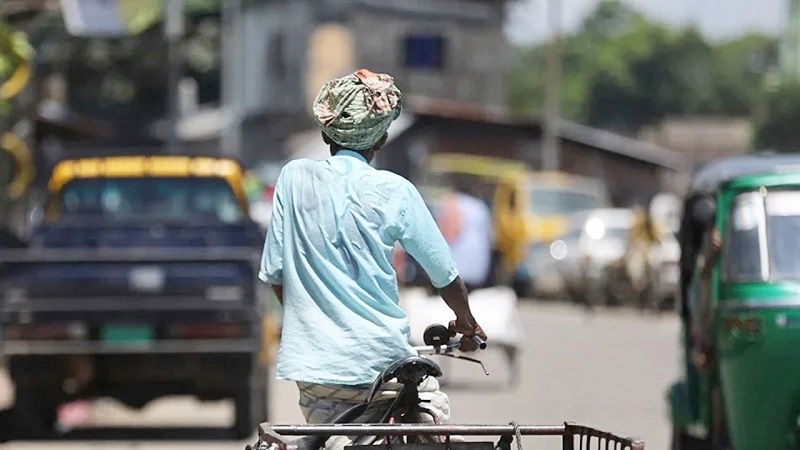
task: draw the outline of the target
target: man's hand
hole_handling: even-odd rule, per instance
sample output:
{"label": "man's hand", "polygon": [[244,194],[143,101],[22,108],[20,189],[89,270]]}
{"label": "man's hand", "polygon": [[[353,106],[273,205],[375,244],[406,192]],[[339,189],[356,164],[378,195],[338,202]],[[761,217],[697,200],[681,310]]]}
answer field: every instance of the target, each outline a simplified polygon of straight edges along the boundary
{"label": "man's hand", "polygon": [[462,334],[459,350],[463,352],[470,352],[478,349],[478,344],[472,339],[475,335],[486,341],[488,338],[482,329],[473,318],[460,317],[449,323],[449,330],[452,336],[458,334]]}
{"label": "man's hand", "polygon": [[714,228],[711,234],[710,242],[710,246],[712,254],[718,252],[721,247],[722,241],[721,234],[717,228]]}
{"label": "man's hand", "polygon": [[478,344],[473,341],[472,337],[477,336],[485,340],[488,338],[474,318],[470,310],[466,287],[458,275],[451,284],[441,289],[440,294],[444,300],[456,315],[456,320],[451,321],[448,328],[452,336],[458,333],[463,334],[460,343],[460,350],[466,352],[473,351],[478,348]]}

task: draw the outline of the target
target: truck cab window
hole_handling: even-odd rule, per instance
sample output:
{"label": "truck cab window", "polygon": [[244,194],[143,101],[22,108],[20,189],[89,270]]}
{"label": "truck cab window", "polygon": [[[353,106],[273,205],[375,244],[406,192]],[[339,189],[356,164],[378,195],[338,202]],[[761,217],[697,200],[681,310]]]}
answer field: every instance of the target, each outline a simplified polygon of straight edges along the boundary
{"label": "truck cab window", "polygon": [[230,186],[224,179],[187,177],[183,178],[77,179],[70,182],[63,188],[61,196],[61,215],[69,217],[99,216],[106,220],[125,220],[148,221],[175,220],[208,220],[232,223],[240,221],[245,217]]}

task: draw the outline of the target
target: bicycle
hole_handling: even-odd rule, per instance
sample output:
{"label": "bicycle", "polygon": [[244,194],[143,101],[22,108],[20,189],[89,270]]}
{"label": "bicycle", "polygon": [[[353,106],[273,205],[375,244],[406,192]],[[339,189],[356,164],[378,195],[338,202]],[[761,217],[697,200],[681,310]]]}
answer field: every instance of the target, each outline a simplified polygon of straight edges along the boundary
{"label": "bicycle", "polygon": [[[474,450],[511,450],[511,443],[516,439],[517,450],[522,450],[521,435],[540,435],[563,436],[563,449],[574,450],[575,437],[579,437],[580,449],[597,437],[598,444],[604,439],[607,448],[615,448],[619,445],[632,450],[644,450],[644,441],[632,438],[623,438],[591,428],[568,423],[556,426],[524,426],[514,423],[504,426],[484,425],[421,425],[421,414],[434,415],[424,407],[419,395],[419,385],[429,377],[442,377],[442,371],[437,363],[422,355],[436,355],[450,357],[480,364],[485,374],[490,375],[480,360],[462,355],[453,354],[460,346],[460,340],[449,341],[455,337],[444,325],[432,325],[427,327],[423,335],[424,346],[414,347],[420,356],[411,356],[397,361],[388,366],[373,383],[366,401],[352,407],[332,420],[329,424],[296,426],[273,426],[266,422],[258,426],[258,439],[254,446],[247,445],[245,450],[319,450],[331,436],[354,436],[353,442],[344,448],[351,450],[373,450],[380,440],[387,447],[401,447],[405,450],[430,450],[441,445],[441,450]],[[383,386],[393,379],[403,386],[396,398],[390,402],[387,408],[376,410],[377,416],[373,422],[358,424],[351,423],[365,415]],[[489,442],[451,442],[451,437],[468,435],[501,435],[496,445]],[[475,341],[481,349],[485,349],[488,344],[476,336]],[[283,436],[305,436],[289,443]]]}

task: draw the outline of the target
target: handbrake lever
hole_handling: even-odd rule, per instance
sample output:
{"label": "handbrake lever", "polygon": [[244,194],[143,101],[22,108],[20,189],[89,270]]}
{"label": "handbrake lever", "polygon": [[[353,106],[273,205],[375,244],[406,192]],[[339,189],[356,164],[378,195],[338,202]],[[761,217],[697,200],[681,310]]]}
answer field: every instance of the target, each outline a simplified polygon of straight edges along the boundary
{"label": "handbrake lever", "polygon": [[450,357],[456,359],[460,359],[471,362],[479,364],[484,372],[487,376],[491,374],[487,371],[483,362],[477,359],[461,355],[457,355],[449,354],[445,353],[440,355]]}

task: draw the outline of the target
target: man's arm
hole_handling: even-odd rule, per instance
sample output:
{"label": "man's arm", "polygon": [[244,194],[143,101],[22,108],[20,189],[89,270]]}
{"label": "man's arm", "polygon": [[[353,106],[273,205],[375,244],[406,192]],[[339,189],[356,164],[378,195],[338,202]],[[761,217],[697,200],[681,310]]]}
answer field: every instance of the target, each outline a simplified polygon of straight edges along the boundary
{"label": "man's arm", "polygon": [[456,316],[456,320],[450,322],[449,328],[452,332],[462,334],[460,349],[463,351],[472,351],[476,350],[478,346],[471,338],[477,336],[486,341],[487,336],[475,319],[469,307],[467,289],[459,275],[453,282],[443,288],[439,289],[440,295],[446,303],[454,312]]}
{"label": "man's arm", "polygon": [[719,254],[721,246],[721,235],[718,229],[715,227],[711,232],[709,245],[704,255],[703,266],[701,272],[703,277],[707,277],[710,276],[712,270],[718,254]]}
{"label": "man's arm", "polygon": [[452,331],[463,334],[461,348],[465,351],[476,350],[477,346],[470,338],[476,335],[485,340],[487,337],[475,320],[469,307],[467,290],[460,277],[451,251],[428,209],[415,187],[411,186],[401,219],[399,240],[407,252],[420,264],[427,274],[432,284],[439,292],[443,299],[456,315],[456,320],[449,325]]}
{"label": "man's arm", "polygon": [[284,212],[282,185],[284,178],[284,171],[282,171],[276,183],[273,200],[273,209],[266,237],[258,277],[264,282],[270,285],[280,304],[283,305],[283,226],[284,222],[283,218]]}
{"label": "man's arm", "polygon": [[283,306],[283,286],[280,284],[272,284],[271,287],[279,303]]}

